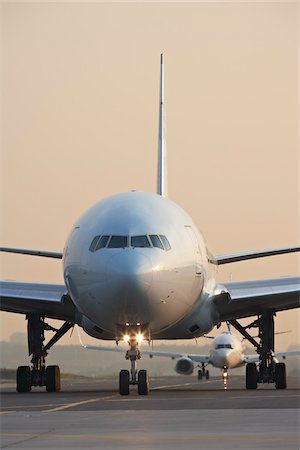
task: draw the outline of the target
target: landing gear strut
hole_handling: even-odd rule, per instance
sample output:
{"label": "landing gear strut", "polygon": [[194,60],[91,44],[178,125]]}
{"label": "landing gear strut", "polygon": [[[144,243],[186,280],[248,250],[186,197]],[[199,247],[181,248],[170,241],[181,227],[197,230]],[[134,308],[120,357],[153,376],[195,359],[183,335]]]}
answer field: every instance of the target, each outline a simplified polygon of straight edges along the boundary
{"label": "landing gear strut", "polygon": [[[31,391],[32,386],[45,386],[48,392],[56,392],[60,391],[60,372],[59,367],[55,365],[51,366],[46,366],[46,358],[48,351],[73,325],[72,323],[66,322],[58,330],[45,323],[44,318],[35,313],[30,313],[26,316],[28,323],[27,327],[28,337],[28,350],[29,356],[33,355],[31,360],[32,366],[19,366],[17,370],[17,392],[27,392]],[[44,333],[47,329],[55,332],[55,334],[45,346],[44,344],[45,337]]]}
{"label": "landing gear strut", "polygon": [[226,390],[227,390],[228,376],[228,367],[224,366],[222,369],[222,373],[223,385],[223,389]]}
{"label": "landing gear strut", "polygon": [[[248,363],[246,367],[246,389],[256,389],[258,383],[275,383],[275,389],[286,389],[286,373],[285,364],[277,362],[274,356],[274,319],[275,313],[272,311],[265,311],[253,322],[245,327],[241,326],[236,320],[229,321],[231,325],[237,329],[246,339],[254,345],[259,356],[258,368],[255,363]],[[258,343],[246,330],[254,327],[258,328],[258,336],[260,340]]]}
{"label": "landing gear strut", "polygon": [[129,395],[129,385],[137,385],[139,395],[148,395],[149,391],[149,381],[147,371],[142,369],[142,370],[137,371],[137,361],[142,357],[138,348],[138,343],[136,339],[132,339],[129,343],[131,348],[126,352],[125,358],[131,362],[131,368],[130,372],[127,370],[121,370],[119,377],[119,391],[120,395]]}
{"label": "landing gear strut", "polygon": [[130,385],[137,385],[139,395],[148,395],[149,391],[149,381],[147,371],[143,369],[137,371],[137,361],[142,358],[138,346],[139,342],[144,338],[149,339],[149,331],[147,327],[143,327],[139,324],[131,326],[127,323],[125,327],[120,328],[121,332],[117,337],[122,336],[127,336],[130,348],[126,351],[125,359],[130,360],[131,366],[130,370],[121,370],[119,376],[119,391],[120,395],[129,395],[130,391]]}
{"label": "landing gear strut", "polygon": [[207,370],[205,369],[206,365],[205,363],[201,363],[201,369],[198,370],[198,380],[202,380],[204,378],[207,380],[209,380],[210,374],[209,375],[209,370]]}

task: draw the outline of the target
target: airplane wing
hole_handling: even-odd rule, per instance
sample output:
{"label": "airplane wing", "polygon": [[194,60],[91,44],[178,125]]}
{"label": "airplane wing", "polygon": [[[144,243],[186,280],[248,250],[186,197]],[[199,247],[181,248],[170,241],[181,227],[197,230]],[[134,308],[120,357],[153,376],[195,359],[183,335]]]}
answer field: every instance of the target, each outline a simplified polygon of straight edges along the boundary
{"label": "airplane wing", "polygon": [[300,356],[300,351],[298,350],[294,351],[282,352],[276,352],[275,354],[276,356],[280,356],[284,358],[286,358],[288,356]]}
{"label": "airplane wing", "polygon": [[57,285],[37,283],[25,283],[9,281],[0,281],[0,309],[3,311],[26,314],[27,313],[34,312],[38,313],[42,316],[57,319],[75,323],[76,309],[71,299],[67,293],[65,285]]}
{"label": "airplane wing", "polygon": [[221,265],[226,264],[253,259],[284,254],[298,252],[300,251],[300,246],[294,246],[292,247],[284,247],[275,249],[261,250],[242,252],[231,254],[222,255],[216,256],[210,256],[210,262],[216,265]]}
{"label": "airplane wing", "polygon": [[63,253],[62,252],[58,252],[42,250],[37,250],[20,248],[2,247],[0,247],[0,252],[2,252],[20,254],[35,256],[47,257],[51,258],[62,259],[63,255]]}
{"label": "airplane wing", "polygon": [[[148,350],[141,349],[141,354],[149,356],[150,358],[157,357],[164,357],[173,359],[173,360],[185,357],[190,359],[196,362],[203,362],[207,363],[211,360],[208,355],[189,355],[173,352],[168,352]],[[102,351],[119,352],[123,353],[127,350],[123,347],[113,347],[107,346],[93,345],[83,344],[78,328],[77,329],[79,339],[81,346],[85,348],[85,349]]]}
{"label": "airplane wing", "polygon": [[217,286],[218,292],[215,296],[214,301],[220,316],[221,321],[236,319],[260,314],[266,310],[281,311],[300,307],[300,277],[289,277],[282,278],[263,280],[236,282],[227,282]]}
{"label": "airplane wing", "polygon": [[[157,357],[161,357],[170,358],[174,360],[181,358],[188,358],[196,362],[209,363],[210,359],[208,355],[190,355],[182,354],[174,352],[165,352],[145,350],[141,349],[141,354],[149,356],[150,358]],[[83,347],[87,349],[94,350],[103,351],[120,352],[124,353],[124,348],[115,347],[101,346],[90,345],[82,344]]]}
{"label": "airplane wing", "polygon": [[[274,352],[273,355],[276,362],[278,361],[277,358],[277,357],[281,357],[284,359],[287,357],[292,356],[290,357],[296,356],[300,356],[300,351],[296,350],[298,351],[277,352]],[[258,354],[254,354],[256,355],[245,355],[244,358],[244,363],[248,363],[259,362],[260,359]]]}
{"label": "airplane wing", "polygon": [[151,358],[155,356],[158,357],[167,357],[172,359],[187,358],[188,358],[196,362],[207,363],[211,360],[210,359],[208,355],[193,355],[181,354],[173,352],[168,352],[150,351],[146,351],[142,351],[142,355],[147,355]]}

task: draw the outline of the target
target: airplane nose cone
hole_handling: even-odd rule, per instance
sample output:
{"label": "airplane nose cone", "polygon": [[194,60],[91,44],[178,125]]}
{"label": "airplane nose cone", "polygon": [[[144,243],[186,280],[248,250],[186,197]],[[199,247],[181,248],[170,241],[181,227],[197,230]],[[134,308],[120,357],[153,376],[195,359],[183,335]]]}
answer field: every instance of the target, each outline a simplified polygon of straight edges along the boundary
{"label": "airplane nose cone", "polygon": [[153,276],[152,271],[152,265],[149,257],[142,252],[135,249],[131,249],[128,251],[125,249],[112,256],[107,263],[107,279],[108,283],[114,290],[118,290],[122,292],[122,297],[136,297],[146,293],[149,289],[151,285]]}
{"label": "airplane nose cone", "polygon": [[221,366],[228,366],[229,364],[228,355],[229,357],[229,351],[226,349],[220,349],[222,350],[218,350],[218,365]]}

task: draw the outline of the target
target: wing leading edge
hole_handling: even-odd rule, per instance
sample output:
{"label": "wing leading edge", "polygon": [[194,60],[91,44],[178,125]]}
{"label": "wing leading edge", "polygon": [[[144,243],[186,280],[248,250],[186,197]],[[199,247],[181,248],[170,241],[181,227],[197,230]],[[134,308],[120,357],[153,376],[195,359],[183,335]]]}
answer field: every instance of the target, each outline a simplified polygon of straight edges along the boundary
{"label": "wing leading edge", "polygon": [[243,261],[253,259],[284,254],[298,252],[300,251],[300,246],[293,246],[291,247],[285,247],[274,249],[265,250],[261,250],[246,252],[242,252],[231,254],[221,255],[210,258],[210,262],[216,265],[220,265]]}
{"label": "wing leading edge", "polygon": [[33,312],[38,313],[42,316],[66,321],[75,323],[76,319],[76,309],[71,299],[67,293],[65,285],[57,285],[37,283],[25,283],[6,281],[0,281],[0,309],[4,311],[25,314]]}
{"label": "wing leading edge", "polygon": [[234,282],[223,283],[223,285],[218,285],[219,294],[215,296],[214,301],[220,316],[221,321],[236,319],[260,314],[265,310],[281,311],[300,307],[300,277],[288,277],[286,278],[281,278],[265,280]]}
{"label": "wing leading edge", "polygon": [[58,252],[41,250],[37,250],[20,248],[4,247],[0,247],[0,251],[8,253],[21,254],[35,256],[46,257],[60,259],[62,259],[63,255],[63,253],[62,252]]}

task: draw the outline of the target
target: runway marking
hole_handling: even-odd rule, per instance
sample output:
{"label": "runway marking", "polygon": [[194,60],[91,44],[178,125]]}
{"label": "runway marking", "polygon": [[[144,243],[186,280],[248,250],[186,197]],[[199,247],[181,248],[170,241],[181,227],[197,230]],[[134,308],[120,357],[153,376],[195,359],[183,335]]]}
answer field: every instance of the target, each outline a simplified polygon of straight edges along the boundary
{"label": "runway marking", "polygon": [[92,399],[82,401],[78,402],[69,403],[62,406],[57,407],[42,411],[42,412],[47,413],[51,412],[62,411],[66,409],[68,409],[86,404],[93,403],[98,402],[96,401],[104,400],[108,398],[112,398],[120,394],[115,394],[110,396],[104,397],[100,397]]}
{"label": "runway marking", "polygon": [[17,412],[15,411],[2,411],[1,410],[0,415],[8,414],[12,414]]}
{"label": "runway marking", "polygon": [[123,434],[104,435],[98,434],[78,434],[34,433],[0,433],[0,436],[5,437],[43,438],[60,439],[91,439],[135,442],[139,441],[142,442],[157,441],[161,442],[162,441],[184,441],[198,441],[205,442],[224,441],[250,441],[253,443],[266,444],[270,444],[282,442],[282,445],[289,443],[295,443],[295,437],[287,435],[283,436],[277,434],[274,436],[253,436],[253,434],[248,434],[244,433],[239,435],[221,433],[215,434],[200,434],[196,433],[192,435],[184,434],[184,435],[176,433],[166,434],[159,433],[155,434],[150,433],[129,435]]}
{"label": "runway marking", "polygon": [[2,410],[9,409],[16,409],[33,408],[42,408],[54,406],[61,406],[65,404],[63,403],[54,403],[52,404],[40,404],[32,405],[30,404],[26,405],[8,406],[2,406],[1,408]]}
{"label": "runway marking", "polygon": [[[299,397],[300,394],[295,394],[293,395],[269,395],[265,397],[264,398],[264,399],[275,398],[290,398]],[[256,395],[246,395],[244,396],[233,396],[229,398],[232,399],[241,399],[241,398],[245,399],[258,398],[262,398],[262,396]]]}
{"label": "runway marking", "polygon": [[182,384],[178,384],[164,385],[151,388],[151,391],[156,390],[167,388],[173,387],[188,386],[192,385],[194,383],[182,383],[184,384],[180,383]]}

